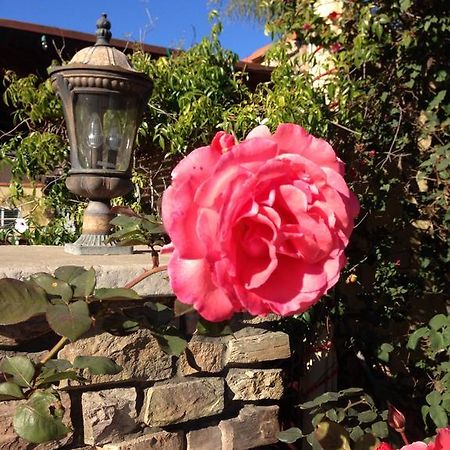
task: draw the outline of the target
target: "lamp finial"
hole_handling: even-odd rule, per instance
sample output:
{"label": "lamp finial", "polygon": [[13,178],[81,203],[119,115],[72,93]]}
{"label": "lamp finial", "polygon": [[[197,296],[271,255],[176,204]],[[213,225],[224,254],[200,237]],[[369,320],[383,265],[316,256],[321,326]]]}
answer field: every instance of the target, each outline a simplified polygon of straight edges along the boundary
{"label": "lamp finial", "polygon": [[95,45],[110,45],[110,40],[112,36],[110,29],[111,29],[111,22],[107,18],[107,13],[102,13],[100,18],[97,20],[96,25],[97,29],[96,32],[97,39]]}

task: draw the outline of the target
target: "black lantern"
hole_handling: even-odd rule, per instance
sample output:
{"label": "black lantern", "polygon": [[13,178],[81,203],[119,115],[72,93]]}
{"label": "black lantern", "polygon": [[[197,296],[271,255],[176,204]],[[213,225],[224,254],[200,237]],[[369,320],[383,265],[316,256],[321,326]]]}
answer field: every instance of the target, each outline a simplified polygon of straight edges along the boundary
{"label": "black lantern", "polygon": [[97,39],[94,46],[83,49],[77,53],[67,65],[54,68],[50,73],[53,86],[62,100],[65,119],[69,135],[71,167],[66,184],[71,191],[91,199],[84,214],[82,236],[73,244],[67,244],[65,250],[70,253],[79,254],[109,254],[132,253],[132,247],[119,247],[108,241],[113,216],[110,209],[110,199],[126,194],[133,188],[130,180],[132,157],[137,130],[140,124],[143,111],[151,92],[152,84],[147,76],[134,70],[124,54],[110,45],[111,25],[105,13],[97,22]]}

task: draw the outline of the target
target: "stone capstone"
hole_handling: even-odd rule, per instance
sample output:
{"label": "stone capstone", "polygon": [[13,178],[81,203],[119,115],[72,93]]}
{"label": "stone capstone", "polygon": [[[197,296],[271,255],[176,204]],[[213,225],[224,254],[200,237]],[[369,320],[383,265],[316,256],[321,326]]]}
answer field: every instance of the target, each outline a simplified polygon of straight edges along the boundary
{"label": "stone capstone", "polygon": [[97,447],[98,450],[167,450],[180,450],[184,448],[184,436],[183,432],[172,432],[161,431],[147,434],[135,438],[129,439],[125,436],[121,442],[108,444],[101,447]]}
{"label": "stone capstone", "polygon": [[232,393],[232,400],[244,400],[253,401],[269,399],[277,400],[282,397],[284,389],[283,390],[282,369],[254,369],[249,368],[245,369],[230,369],[225,381]]}
{"label": "stone capstone", "polygon": [[289,336],[283,332],[264,332],[262,333],[239,337],[228,342],[228,347],[226,355],[226,364],[231,365],[236,363],[241,364],[247,364],[259,362],[286,359],[290,357],[290,351]]}
{"label": "stone capstone", "polygon": [[248,405],[243,407],[239,413],[238,417],[222,421],[218,424],[222,434],[222,445],[221,450],[243,450],[255,448],[276,443],[278,441],[277,435],[280,431],[278,417],[279,406],[260,406]]}
{"label": "stone capstone", "polygon": [[188,421],[218,414],[223,411],[224,405],[224,380],[220,378],[193,378],[178,381],[172,380],[166,383],[158,384],[146,390],[142,418],[143,422],[150,426],[161,426]]}
{"label": "stone capstone", "polygon": [[[90,356],[104,356],[110,358],[122,367],[122,371],[115,375],[92,375],[86,369],[82,375],[91,383],[100,383],[125,380],[138,381],[153,381],[166,379],[172,376],[172,357],[163,352],[148,329],[140,329],[134,333],[124,336],[115,336],[106,332],[102,332],[85,337],[67,345],[59,352],[58,357],[72,362],[77,355]],[[77,385],[78,381],[69,381],[70,385]]]}
{"label": "stone capstone", "polygon": [[137,417],[136,404],[137,394],[135,388],[117,388],[93,392],[86,392],[82,394],[82,403],[84,434],[84,443],[91,445],[97,445],[122,440],[122,436],[134,432],[138,425],[136,421]]}

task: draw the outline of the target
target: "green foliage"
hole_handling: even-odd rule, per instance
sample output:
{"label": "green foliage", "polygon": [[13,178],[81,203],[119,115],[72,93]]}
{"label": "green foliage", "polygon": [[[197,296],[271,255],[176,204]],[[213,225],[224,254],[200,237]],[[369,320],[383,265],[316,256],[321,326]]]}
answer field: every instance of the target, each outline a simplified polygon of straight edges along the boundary
{"label": "green foliage", "polygon": [[448,360],[450,353],[450,316],[443,314],[439,314],[432,317],[427,325],[416,329],[409,337],[407,345],[409,349],[417,351],[420,355],[416,362],[416,367],[424,371],[426,375],[432,374],[433,382],[433,390],[426,395],[424,404],[421,409],[423,419],[426,425],[428,416],[437,428],[442,428],[448,425],[450,410],[450,364]]}
{"label": "green foliage", "polygon": [[336,392],[327,392],[312,400],[299,405],[302,410],[309,411],[315,430],[308,434],[303,434],[299,428],[291,428],[278,434],[278,439],[283,442],[292,443],[304,438],[315,448],[323,448],[324,450],[343,449],[373,450],[380,441],[388,436],[388,428],[386,423],[387,411],[381,411],[377,408],[373,399],[360,388],[351,388]]}

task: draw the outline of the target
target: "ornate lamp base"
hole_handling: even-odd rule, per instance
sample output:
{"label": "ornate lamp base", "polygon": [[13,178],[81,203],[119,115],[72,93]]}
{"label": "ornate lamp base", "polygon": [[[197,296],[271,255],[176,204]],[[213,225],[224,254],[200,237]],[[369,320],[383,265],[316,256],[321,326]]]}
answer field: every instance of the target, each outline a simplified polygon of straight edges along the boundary
{"label": "ornate lamp base", "polygon": [[114,255],[133,254],[133,246],[119,246],[113,242],[107,242],[110,235],[106,234],[99,235],[89,234],[82,234],[75,243],[65,244],[65,252],[77,255]]}
{"label": "ornate lamp base", "polygon": [[77,255],[110,255],[133,254],[133,246],[120,246],[113,242],[108,241],[111,227],[110,222],[115,215],[111,213],[109,201],[91,200],[88,205],[84,213],[82,234],[75,243],[65,245],[65,252]]}

